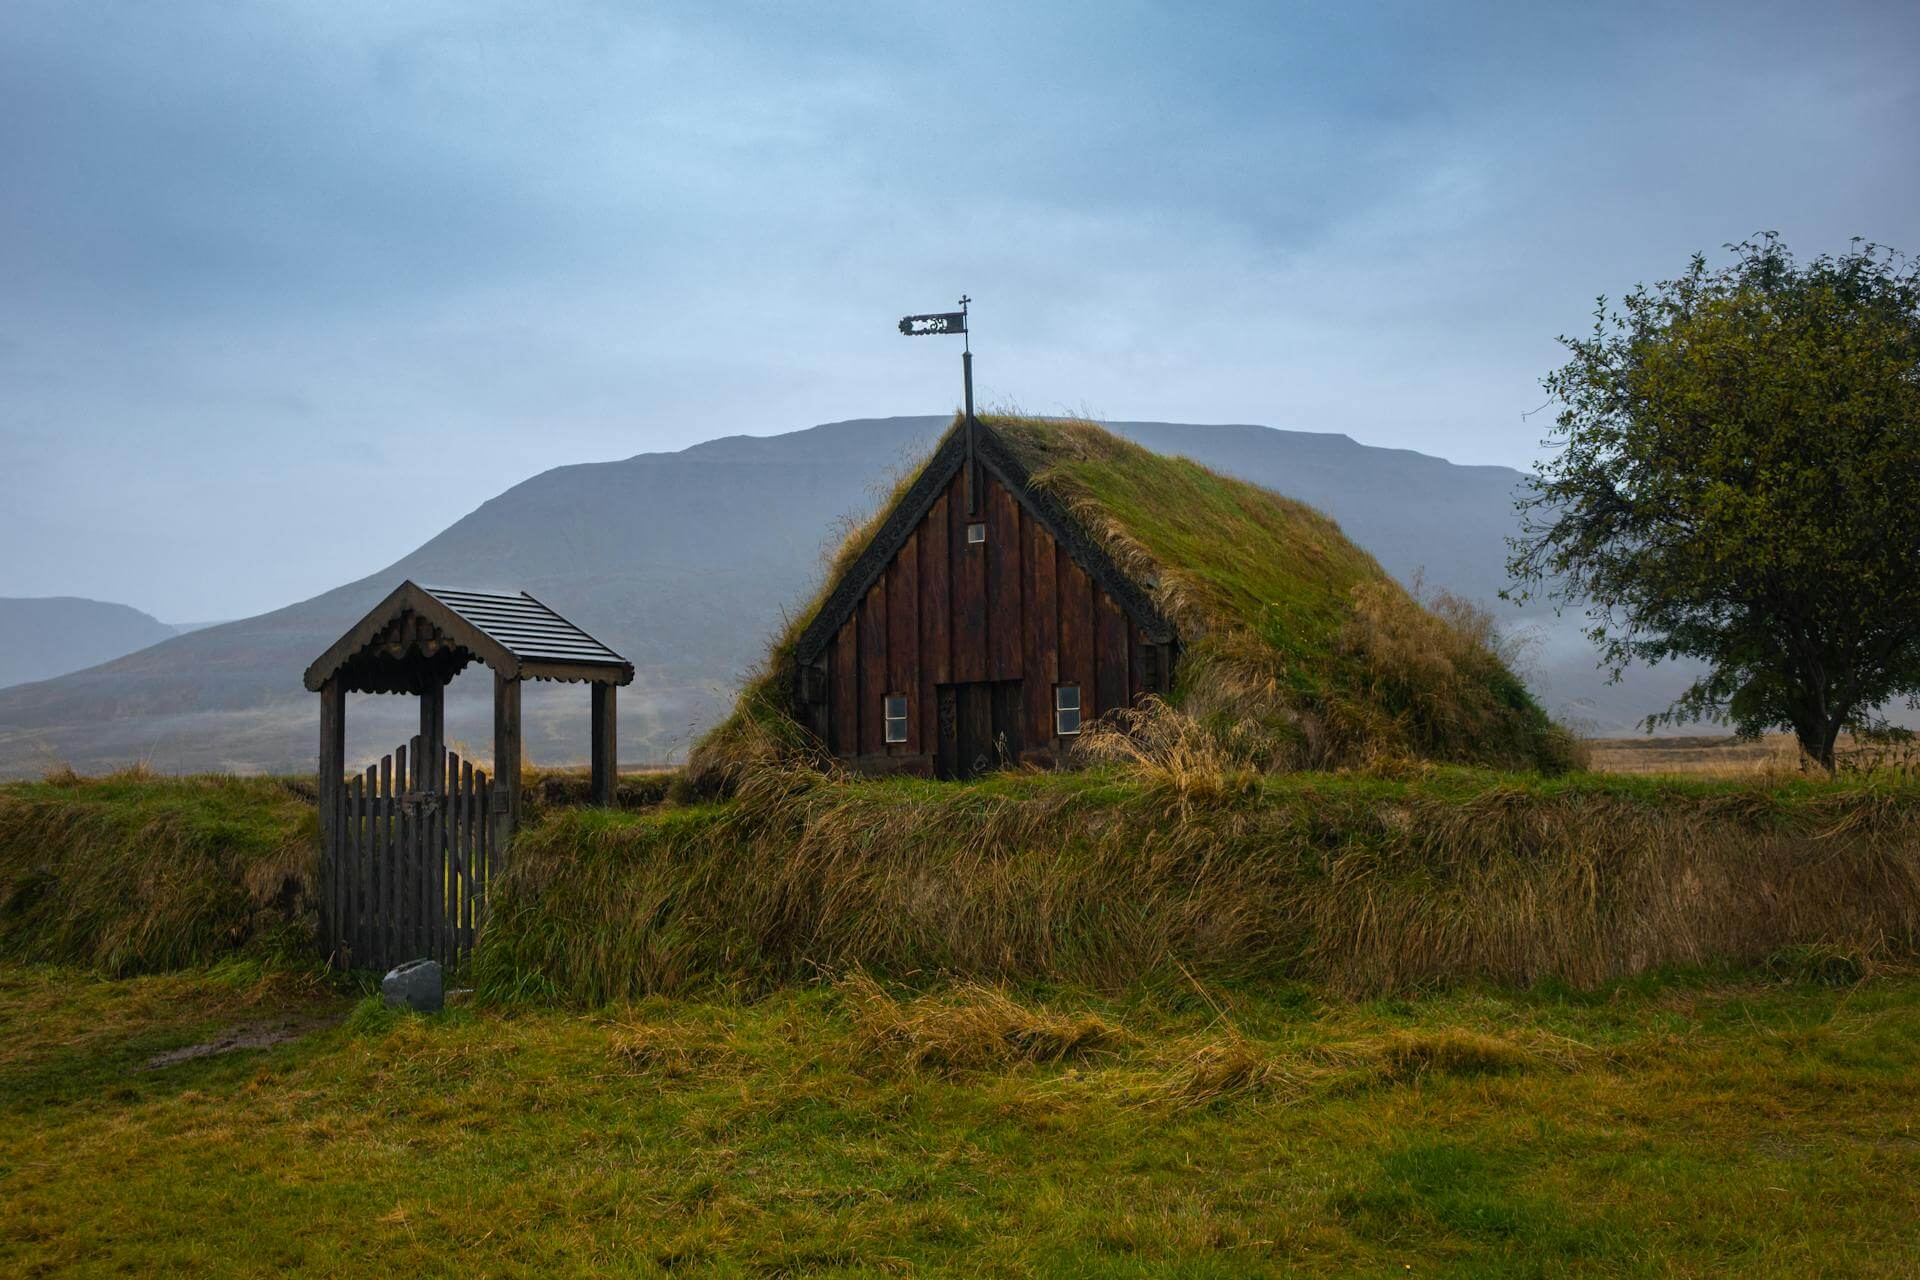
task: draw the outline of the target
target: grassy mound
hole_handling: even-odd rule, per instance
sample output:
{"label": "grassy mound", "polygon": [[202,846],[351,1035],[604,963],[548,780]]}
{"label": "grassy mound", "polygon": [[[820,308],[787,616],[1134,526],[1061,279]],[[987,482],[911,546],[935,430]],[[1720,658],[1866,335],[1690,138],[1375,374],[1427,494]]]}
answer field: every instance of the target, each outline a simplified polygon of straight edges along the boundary
{"label": "grassy mound", "polygon": [[[1497,653],[1490,621],[1465,603],[1442,595],[1429,609],[1398,585],[1327,516],[1303,504],[1180,458],[1156,454],[1086,422],[987,417],[983,420],[1044,489],[1066,506],[1122,569],[1144,585],[1181,635],[1183,650],[1172,697],[1121,726],[1136,737],[1146,717],[1191,720],[1236,760],[1278,770],[1417,759],[1561,772],[1573,761],[1573,741],[1550,723]],[[813,747],[787,713],[796,643],[835,583],[867,548],[910,481],[910,475],[872,518],[852,532],[834,558],[820,593],[791,620],[732,717],[694,750],[691,777],[721,789],[759,761],[790,758]]]}
{"label": "grassy mound", "polygon": [[0,957],[85,964],[117,975],[208,963],[236,951],[283,951],[311,960],[313,893],[318,867],[318,820],[312,787],[266,778],[160,778],[137,770],[94,780],[64,774],[41,783],[0,786]]}
{"label": "grassy mound", "polygon": [[[1466,984],[1594,986],[1670,966],[1756,966],[1787,980],[1844,984],[1920,952],[1920,786],[1881,779],[1776,784],[1521,776],[1434,765],[1397,776],[1224,772],[1176,764],[1003,775],[974,785],[852,780],[804,767],[758,770],[728,802],[622,811],[553,807],[533,815],[516,841],[468,976],[489,996],[594,1005],[656,993],[772,988],[857,969],[891,982],[939,972],[975,982],[1066,983],[1110,991],[1187,980],[1298,980],[1347,996]],[[318,833],[309,789],[295,781],[125,776],[0,786],[0,959],[84,964],[114,974],[202,965],[236,953],[311,965]],[[945,1013],[873,1000],[875,1034],[935,1057],[944,1052],[930,1037]],[[1040,1056],[1076,1033],[1006,1021],[997,1035]],[[1195,1071],[1232,1076],[1230,1055]]]}
{"label": "grassy mound", "polygon": [[1913,954],[1920,939],[1920,788],[1874,783],[1763,786],[1574,778],[1546,781],[1457,769],[1431,769],[1409,778],[1120,771],[1010,775],[964,787],[908,780],[848,781],[800,768],[758,772],[735,801],[635,815],[566,811],[522,833],[475,960],[477,985],[495,997],[540,996],[589,1004],[722,985],[762,989],[852,967],[891,977],[938,971],[979,980],[1064,981],[1113,991],[1156,975],[1302,979],[1351,996],[1467,982],[1591,986],[1665,966],[1750,965],[1822,947],[1864,963]]}

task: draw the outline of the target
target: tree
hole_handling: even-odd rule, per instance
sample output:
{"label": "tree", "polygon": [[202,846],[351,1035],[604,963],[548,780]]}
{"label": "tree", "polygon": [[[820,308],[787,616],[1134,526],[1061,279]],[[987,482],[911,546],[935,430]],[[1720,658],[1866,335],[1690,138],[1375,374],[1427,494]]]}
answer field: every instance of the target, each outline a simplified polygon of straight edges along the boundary
{"label": "tree", "polygon": [[1831,771],[1840,730],[1879,728],[1881,707],[1920,698],[1920,270],[1899,254],[1856,240],[1847,253],[1798,265],[1774,234],[1727,247],[1737,260],[1714,271],[1699,254],[1680,278],[1634,289],[1614,311],[1600,298],[1591,337],[1560,340],[1572,357],[1543,381],[1562,409],[1545,447],[1556,451],[1530,481],[1509,566],[1523,598],[1535,592],[1588,607],[1592,638],[1616,680],[1632,661],[1702,658],[1709,671],[1646,725],[1724,718],[1745,738],[1779,726],[1792,728],[1806,754]]}

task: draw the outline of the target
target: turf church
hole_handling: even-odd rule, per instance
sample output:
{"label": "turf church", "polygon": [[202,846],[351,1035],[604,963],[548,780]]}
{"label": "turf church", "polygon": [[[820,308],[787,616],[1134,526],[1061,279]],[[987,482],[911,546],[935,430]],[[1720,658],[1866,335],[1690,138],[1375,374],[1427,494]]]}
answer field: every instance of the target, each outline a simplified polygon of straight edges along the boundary
{"label": "turf church", "polygon": [[1151,601],[1146,585],[1129,578],[1058,500],[1033,484],[1018,447],[985,422],[956,426],[882,521],[867,548],[841,576],[796,644],[795,712],[836,757],[859,769],[963,779],[1007,764],[1056,764],[1086,726],[1105,713],[1167,689],[1177,648],[1173,627]]}

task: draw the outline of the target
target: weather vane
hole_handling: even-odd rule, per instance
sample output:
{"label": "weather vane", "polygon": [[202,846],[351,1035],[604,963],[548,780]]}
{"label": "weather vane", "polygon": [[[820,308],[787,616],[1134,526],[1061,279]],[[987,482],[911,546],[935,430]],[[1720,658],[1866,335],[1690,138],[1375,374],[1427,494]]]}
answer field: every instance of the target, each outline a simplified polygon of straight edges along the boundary
{"label": "weather vane", "polygon": [[978,480],[976,475],[975,440],[977,429],[974,407],[968,315],[969,297],[963,294],[958,301],[959,311],[904,316],[899,323],[899,331],[906,336],[926,336],[960,334],[963,338],[963,370],[965,421],[967,511],[970,517],[977,513]]}

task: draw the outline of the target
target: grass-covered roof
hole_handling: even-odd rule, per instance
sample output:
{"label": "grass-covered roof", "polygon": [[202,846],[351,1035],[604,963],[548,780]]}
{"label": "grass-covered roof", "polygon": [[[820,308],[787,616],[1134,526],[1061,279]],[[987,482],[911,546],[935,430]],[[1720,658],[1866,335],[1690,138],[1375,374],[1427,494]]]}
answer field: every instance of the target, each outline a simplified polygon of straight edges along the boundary
{"label": "grass-covered roof", "polygon": [[1346,539],[1332,519],[1304,504],[1247,482],[1219,474],[1186,458],[1155,453],[1088,422],[1018,419],[993,423],[999,438],[1025,466],[1034,484],[1049,489],[1137,582],[1159,585],[1154,595],[1189,644],[1222,630],[1251,635],[1293,661],[1289,669],[1304,679],[1329,655],[1348,612],[1354,588],[1386,578],[1373,558]]}
{"label": "grass-covered roof", "polygon": [[[1174,625],[1182,648],[1172,695],[1127,726],[1133,750],[1204,739],[1215,749],[1266,768],[1317,767],[1398,759],[1440,759],[1521,769],[1563,766],[1570,748],[1496,653],[1492,626],[1483,613],[1443,594],[1425,606],[1397,584],[1325,514],[1297,501],[1182,458],[1157,454],[1086,421],[983,416],[980,420],[1050,506],[1063,509]],[[805,745],[788,712],[795,647],[842,577],[854,568],[912,490],[916,472],[839,548],[819,592],[788,623],[763,669],[743,691],[740,710],[695,750],[695,771],[735,752],[749,727],[769,732],[784,747]],[[1087,746],[1119,746],[1108,735],[1095,735]]]}

